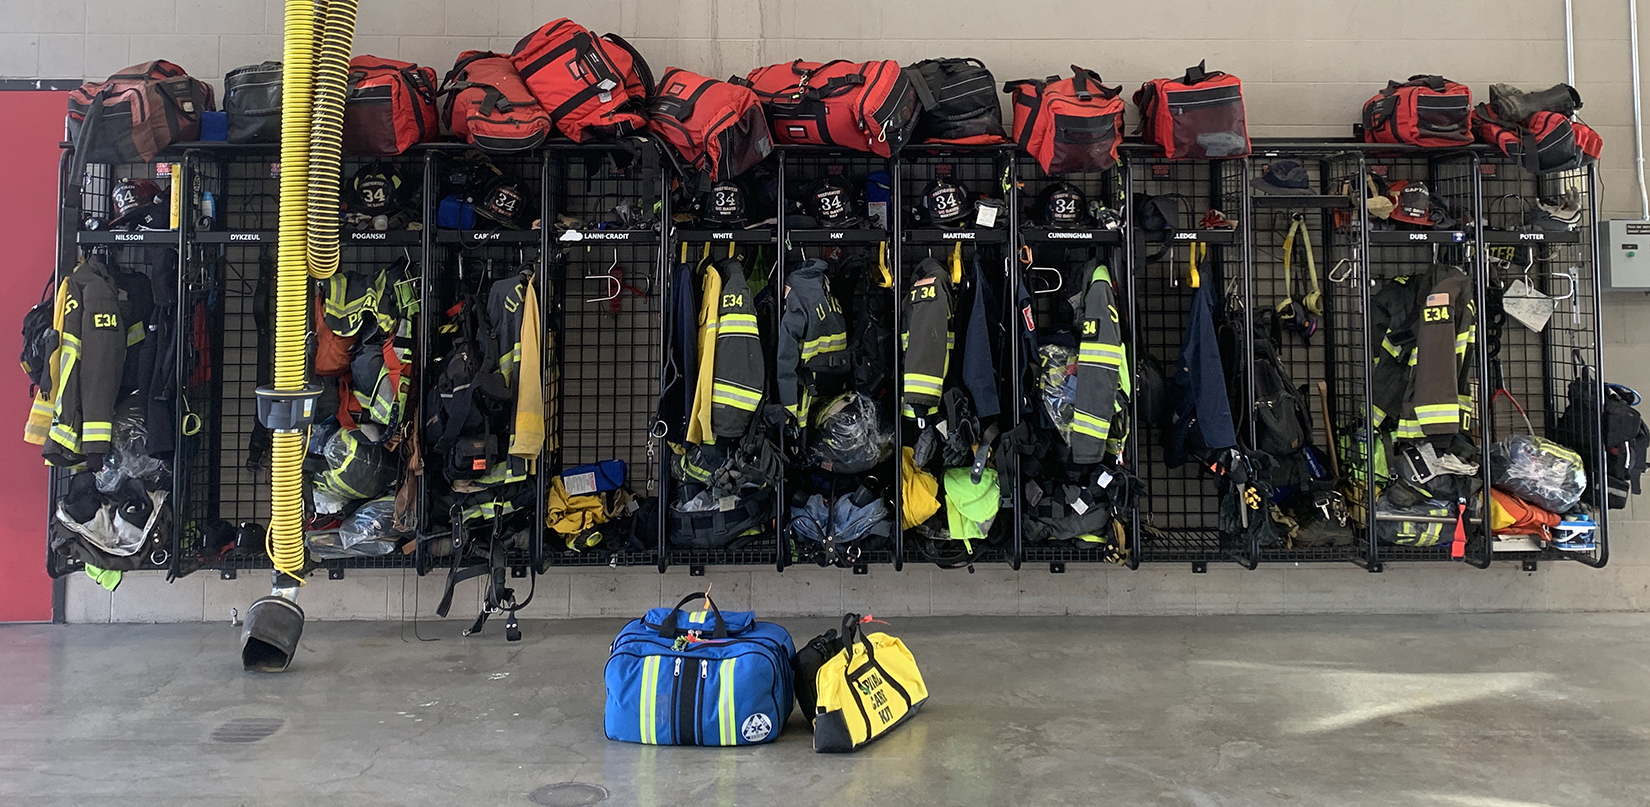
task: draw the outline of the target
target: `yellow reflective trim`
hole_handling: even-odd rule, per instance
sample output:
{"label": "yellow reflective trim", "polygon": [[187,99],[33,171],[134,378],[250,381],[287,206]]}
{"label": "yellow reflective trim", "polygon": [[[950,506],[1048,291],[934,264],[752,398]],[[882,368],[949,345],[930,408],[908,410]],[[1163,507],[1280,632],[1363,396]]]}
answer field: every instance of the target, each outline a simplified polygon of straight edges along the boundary
{"label": "yellow reflective trim", "polygon": [[649,656],[644,659],[639,714],[640,730],[639,734],[642,744],[657,744],[656,719],[658,676],[661,656]]}
{"label": "yellow reflective trim", "polygon": [[1454,422],[1458,418],[1460,411],[1460,407],[1458,403],[1449,404],[1421,405],[1415,407],[1417,421],[1422,424],[1434,424]]}
{"label": "yellow reflective trim", "polygon": [[761,398],[760,393],[732,384],[721,382],[714,382],[712,389],[712,402],[736,407],[742,410],[753,411],[760,405]]}
{"label": "yellow reflective trim", "polygon": [[130,326],[127,330],[127,346],[129,347],[143,340],[146,335],[145,323],[139,322]]}
{"label": "yellow reflective trim", "polygon": [[736,705],[734,685],[737,658],[722,659],[719,670],[720,694],[718,705],[720,744],[724,746],[737,745],[737,736],[735,732],[736,720]]}
{"label": "yellow reflective trim", "polygon": [[1105,440],[1109,431],[1109,423],[1093,415],[1079,410],[1073,413],[1072,427],[1074,431],[1094,437],[1100,440]]}

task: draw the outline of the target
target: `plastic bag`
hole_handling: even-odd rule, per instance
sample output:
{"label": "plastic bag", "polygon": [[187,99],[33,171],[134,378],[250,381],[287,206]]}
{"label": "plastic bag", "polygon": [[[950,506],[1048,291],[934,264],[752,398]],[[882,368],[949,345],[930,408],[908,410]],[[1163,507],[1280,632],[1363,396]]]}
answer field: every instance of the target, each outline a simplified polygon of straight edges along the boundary
{"label": "plastic bag", "polygon": [[165,463],[149,455],[149,437],[144,416],[144,405],[137,395],[128,398],[116,412],[114,426],[114,439],[112,450],[105,455],[102,468],[95,473],[96,487],[102,493],[114,493],[127,479],[135,479],[149,487],[157,487],[169,481],[170,471]]}
{"label": "plastic bag", "polygon": [[339,429],[327,439],[320,454],[327,466],[325,470],[315,474],[313,496],[317,512],[329,514],[342,511],[344,503],[378,498],[390,492],[398,477],[398,464],[395,456],[380,446],[373,445],[357,438],[347,430]]}
{"label": "plastic bag", "polygon": [[1515,434],[1495,443],[1490,452],[1491,481],[1493,486],[1550,512],[1561,514],[1569,512],[1579,501],[1587,486],[1583,460],[1579,454],[1550,440],[1526,434]]}
{"label": "plastic bag", "polygon": [[335,530],[313,533],[308,536],[309,546],[323,559],[365,556],[380,556],[392,553],[403,534],[394,528],[395,503],[393,495],[365,502]]}
{"label": "plastic bag", "polygon": [[1040,365],[1036,380],[1036,385],[1046,413],[1055,426],[1063,440],[1069,443],[1075,408],[1076,386],[1076,352],[1070,348],[1053,344],[1040,346],[1038,350]]}
{"label": "plastic bag", "polygon": [[857,392],[851,392],[832,399],[819,409],[814,422],[815,438],[811,453],[814,461],[821,469],[838,474],[862,473],[887,460],[892,454],[892,431],[884,429],[875,404],[869,397]]}

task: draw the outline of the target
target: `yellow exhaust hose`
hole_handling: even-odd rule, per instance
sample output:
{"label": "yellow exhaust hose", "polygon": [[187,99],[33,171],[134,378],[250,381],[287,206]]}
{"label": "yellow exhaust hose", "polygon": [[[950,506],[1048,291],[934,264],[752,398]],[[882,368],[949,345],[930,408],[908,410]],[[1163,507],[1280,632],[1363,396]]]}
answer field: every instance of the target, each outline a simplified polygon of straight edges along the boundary
{"label": "yellow exhaust hose", "polygon": [[315,68],[314,109],[311,123],[308,207],[308,272],[311,277],[325,279],[336,273],[340,263],[340,220],[339,213],[344,105],[348,89],[349,61],[356,21],[357,0],[326,0],[321,18],[320,48]]}
{"label": "yellow exhaust hose", "polygon": [[[274,390],[285,391],[304,390],[307,376],[308,284],[306,223],[309,174],[311,122],[316,49],[316,12],[314,0],[286,0],[283,52],[283,95],[275,315]],[[305,521],[302,466],[308,435],[302,432],[278,432],[272,435],[271,522],[265,545],[274,568],[301,584],[306,559],[303,529]]]}

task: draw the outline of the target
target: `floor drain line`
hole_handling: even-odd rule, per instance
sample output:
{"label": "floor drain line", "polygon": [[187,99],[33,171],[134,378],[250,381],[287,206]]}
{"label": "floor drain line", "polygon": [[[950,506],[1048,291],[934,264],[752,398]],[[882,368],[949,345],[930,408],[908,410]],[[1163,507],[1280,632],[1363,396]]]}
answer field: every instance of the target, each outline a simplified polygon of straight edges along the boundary
{"label": "floor drain line", "polygon": [[604,801],[609,797],[609,793],[603,786],[577,782],[563,782],[544,786],[534,791],[529,797],[532,802],[543,807],[588,807]]}
{"label": "floor drain line", "polygon": [[210,737],[212,742],[225,743],[253,743],[267,738],[284,726],[284,720],[279,718],[236,718],[221,724],[212,730]]}

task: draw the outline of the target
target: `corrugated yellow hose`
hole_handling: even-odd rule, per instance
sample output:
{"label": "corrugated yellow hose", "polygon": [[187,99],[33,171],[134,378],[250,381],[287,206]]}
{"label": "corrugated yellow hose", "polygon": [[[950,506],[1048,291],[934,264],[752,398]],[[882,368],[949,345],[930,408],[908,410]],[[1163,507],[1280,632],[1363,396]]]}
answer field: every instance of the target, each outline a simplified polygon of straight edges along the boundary
{"label": "corrugated yellow hose", "polygon": [[311,277],[324,279],[332,276],[340,265],[339,212],[344,104],[348,89],[349,61],[356,21],[357,0],[326,0],[321,18],[320,48],[315,68],[314,108],[311,122],[308,207],[308,272]]}
{"label": "corrugated yellow hose", "polygon": [[[287,392],[305,389],[307,379],[308,283],[306,224],[316,47],[316,8],[313,0],[286,0],[283,54],[283,97],[275,312],[276,316],[274,390]],[[265,543],[274,568],[301,584],[306,558],[303,529],[305,517],[302,464],[306,450],[307,432],[278,432],[272,435],[271,522]]]}

